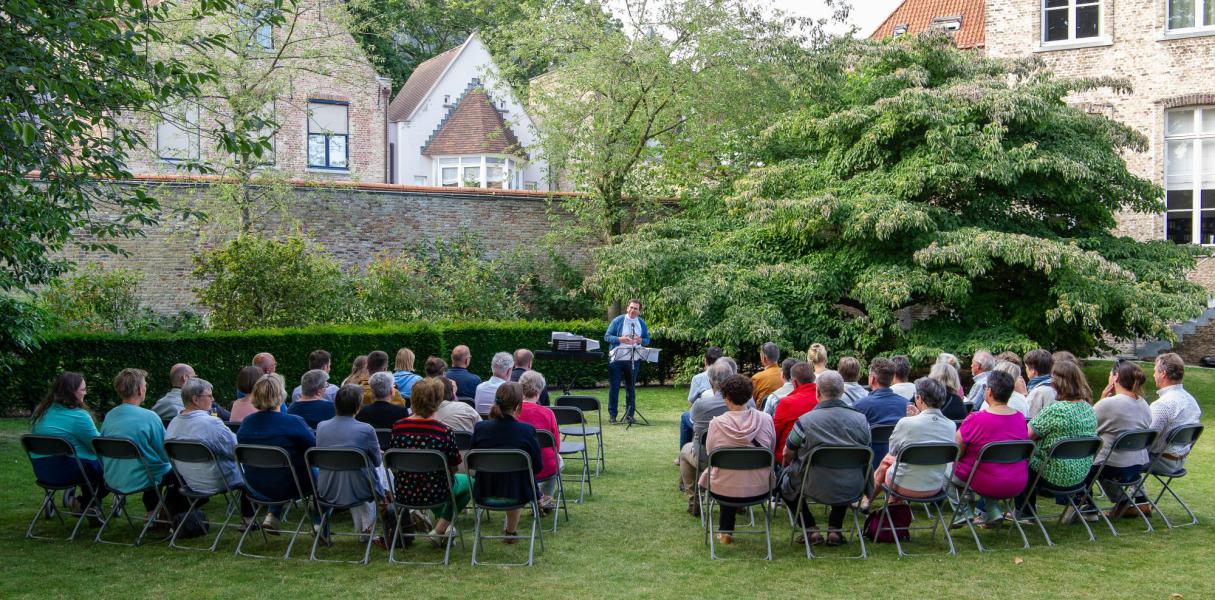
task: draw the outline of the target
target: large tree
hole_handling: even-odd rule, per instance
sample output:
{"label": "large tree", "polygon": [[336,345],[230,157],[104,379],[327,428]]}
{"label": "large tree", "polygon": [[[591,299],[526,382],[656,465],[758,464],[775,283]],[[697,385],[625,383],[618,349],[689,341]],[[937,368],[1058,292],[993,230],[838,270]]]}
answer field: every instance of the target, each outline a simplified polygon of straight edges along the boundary
{"label": "large tree", "polygon": [[[35,339],[37,316],[11,296],[47,283],[72,267],[62,251],[73,242],[90,249],[118,250],[111,240],[138,234],[140,228],[152,222],[158,203],[140,190],[106,185],[103,181],[130,178],[124,164],[130,152],[144,144],[138,130],[125,123],[120,115],[160,104],[174,97],[197,94],[199,85],[213,79],[213,74],[192,68],[174,57],[152,58],[145,51],[149,45],[162,42],[172,3],[104,0],[8,0],[0,4],[0,196],[0,352],[29,346]],[[195,21],[232,4],[226,0],[207,0],[178,17]],[[187,41],[193,47],[210,47],[221,41],[214,36],[200,36]]]}
{"label": "large tree", "polygon": [[803,107],[775,118],[760,140],[762,164],[737,180],[690,202],[680,216],[647,225],[599,253],[597,282],[609,296],[646,298],[648,316],[672,338],[747,347],[772,339],[800,349],[815,340],[841,352],[867,355],[898,348],[924,360],[942,350],[1065,348],[1084,355],[1107,338],[1171,336],[1167,324],[1193,316],[1202,308],[1205,294],[1183,276],[1194,265],[1191,252],[1165,241],[1139,242],[1112,234],[1119,211],[1161,211],[1160,188],[1128,171],[1122,153],[1146,148],[1145,139],[1127,126],[1067,105],[1067,94],[1103,87],[1124,88],[1118,80],[1062,79],[1044,71],[1036,60],[997,60],[953,48],[945,36],[904,36],[886,43],[838,39],[803,62],[798,72],[806,91]]}

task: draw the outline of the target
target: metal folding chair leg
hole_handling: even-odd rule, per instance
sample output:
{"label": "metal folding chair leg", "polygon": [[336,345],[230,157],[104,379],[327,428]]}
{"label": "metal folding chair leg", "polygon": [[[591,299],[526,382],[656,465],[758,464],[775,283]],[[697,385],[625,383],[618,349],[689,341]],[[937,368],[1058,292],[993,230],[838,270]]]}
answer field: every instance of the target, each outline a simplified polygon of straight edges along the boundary
{"label": "metal folding chair leg", "polygon": [[[1196,515],[1172,488],[1172,483],[1176,477],[1168,476],[1163,477],[1157,474],[1153,473],[1151,475],[1160,483],[1162,487],[1156,498],[1151,502],[1164,521],[1169,529],[1195,525],[1199,522]],[[1160,502],[1163,496],[1167,492],[1186,512],[1190,518],[1189,523],[1179,524],[1173,524],[1160,507]]]}
{"label": "metal folding chair leg", "polygon": [[539,540],[541,553],[544,551],[543,532],[543,527],[540,520],[540,513],[537,501],[533,499],[529,504],[532,513],[530,534],[526,537],[529,541],[528,556],[527,563],[489,563],[477,561],[478,550],[483,550],[482,541],[486,539],[524,539],[525,536],[517,535],[481,535],[482,514],[491,510],[497,510],[482,506],[475,506],[474,511],[474,535],[471,565],[518,566],[533,566],[536,541]]}
{"label": "metal folding chair leg", "polygon": [[40,520],[49,520],[53,517],[58,520],[61,525],[66,525],[66,521],[62,518],[64,513],[77,517],[74,527],[65,541],[72,542],[80,530],[90,511],[96,507],[97,515],[103,515],[99,505],[100,499],[95,495],[86,506],[82,507],[79,514],[55,507],[54,496],[57,489],[44,490],[44,497],[37,511],[26,532],[26,538],[56,541],[62,538],[56,538],[38,535],[34,532]]}

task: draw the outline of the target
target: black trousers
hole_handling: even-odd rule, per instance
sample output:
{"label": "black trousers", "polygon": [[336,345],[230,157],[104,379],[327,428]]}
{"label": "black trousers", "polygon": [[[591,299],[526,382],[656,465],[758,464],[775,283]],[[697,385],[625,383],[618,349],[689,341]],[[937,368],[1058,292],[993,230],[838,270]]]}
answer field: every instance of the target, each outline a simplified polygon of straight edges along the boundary
{"label": "black trousers", "polygon": [[[736,516],[739,509],[733,506],[719,505],[720,510],[719,523],[719,530],[725,532],[729,532],[734,530],[736,525]],[[726,496],[718,494],[713,495],[719,501],[738,503],[749,503],[766,501],[769,496],[767,493],[760,495],[751,497],[741,498]]]}

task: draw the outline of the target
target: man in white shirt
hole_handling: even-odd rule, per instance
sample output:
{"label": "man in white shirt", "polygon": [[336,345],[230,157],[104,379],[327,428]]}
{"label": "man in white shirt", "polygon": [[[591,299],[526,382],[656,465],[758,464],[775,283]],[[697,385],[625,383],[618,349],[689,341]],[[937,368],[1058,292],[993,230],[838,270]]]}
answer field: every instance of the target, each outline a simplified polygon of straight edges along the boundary
{"label": "man in white shirt", "polygon": [[1149,450],[1153,459],[1152,468],[1153,472],[1164,475],[1175,473],[1183,467],[1191,447],[1183,445],[1166,446],[1168,434],[1179,426],[1199,424],[1201,416],[1201,409],[1192,395],[1183,388],[1184,363],[1180,356],[1175,353],[1167,353],[1157,357],[1153,374],[1157,388],[1158,399],[1150,404],[1152,419],[1150,429],[1160,432],[1157,440]]}
{"label": "man in white shirt", "polygon": [[481,415],[488,415],[495,402],[496,391],[502,384],[508,382],[514,364],[514,360],[511,354],[504,352],[498,352],[492,357],[491,364],[492,377],[487,381],[483,382],[477,386],[474,399],[476,411]]}
{"label": "man in white shirt", "polygon": [[890,358],[895,367],[894,378],[894,383],[889,387],[892,391],[908,400],[910,402],[916,394],[916,388],[915,384],[908,381],[910,374],[910,365],[908,357],[901,355],[897,355]]}
{"label": "man in white shirt", "polygon": [[972,386],[968,392],[965,402],[970,405],[977,406],[983,401],[986,389],[986,380],[996,363],[995,357],[988,350],[977,350],[972,358],[971,369],[973,379]]}
{"label": "man in white shirt", "polygon": [[[711,346],[706,351],[704,357],[704,370],[693,376],[688,393],[688,402],[690,406],[706,392],[712,392],[708,376],[709,367],[721,357],[723,352],[719,346]],[[687,443],[691,441],[693,436],[693,423],[690,416],[690,411],[686,411],[681,415],[680,424],[680,438],[679,447],[681,448]]]}

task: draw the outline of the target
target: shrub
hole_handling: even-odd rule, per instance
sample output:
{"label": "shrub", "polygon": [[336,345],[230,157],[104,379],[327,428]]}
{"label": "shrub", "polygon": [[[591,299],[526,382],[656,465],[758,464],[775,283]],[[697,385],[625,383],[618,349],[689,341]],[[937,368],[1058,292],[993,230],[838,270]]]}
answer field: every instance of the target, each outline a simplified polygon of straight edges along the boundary
{"label": "shrub", "polygon": [[139,300],[138,288],[144,277],[141,273],[122,268],[105,269],[95,264],[91,264],[71,275],[56,280],[38,295],[37,304],[47,313],[51,325],[59,330],[85,332],[109,331],[119,333],[145,331],[156,323],[156,315]]}

